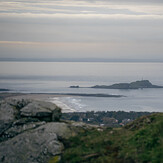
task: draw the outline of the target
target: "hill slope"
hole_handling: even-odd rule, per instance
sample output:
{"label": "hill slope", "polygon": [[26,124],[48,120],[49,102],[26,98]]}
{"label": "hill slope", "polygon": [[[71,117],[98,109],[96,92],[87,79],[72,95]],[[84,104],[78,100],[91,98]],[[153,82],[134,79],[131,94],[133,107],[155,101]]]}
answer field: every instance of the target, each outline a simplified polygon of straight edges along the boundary
{"label": "hill slope", "polygon": [[62,162],[67,163],[71,162],[72,163],[86,162],[93,163],[140,163],[154,162],[157,163],[163,162],[163,155],[162,157],[163,151],[163,113],[156,113],[158,114],[153,114],[149,116],[145,116],[138,119],[122,128],[114,128],[116,129],[109,128],[98,130],[94,129],[85,131],[77,136],[71,138],[67,141],[64,142],[66,149],[64,153],[62,158]]}

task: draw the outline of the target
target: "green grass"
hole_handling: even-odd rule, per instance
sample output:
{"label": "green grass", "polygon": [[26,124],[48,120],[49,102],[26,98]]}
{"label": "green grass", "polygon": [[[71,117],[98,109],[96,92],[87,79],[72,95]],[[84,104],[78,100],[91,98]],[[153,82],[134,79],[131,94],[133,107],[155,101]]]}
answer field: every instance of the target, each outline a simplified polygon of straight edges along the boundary
{"label": "green grass", "polygon": [[74,137],[72,137],[64,143],[66,148],[63,154],[61,162],[66,163],[79,163],[83,162],[88,163],[131,163],[159,163],[163,162],[163,113],[157,113],[159,114],[154,114],[147,116],[142,117],[121,129],[104,129],[103,131],[99,131],[95,129],[85,131],[85,132],[78,135]]}

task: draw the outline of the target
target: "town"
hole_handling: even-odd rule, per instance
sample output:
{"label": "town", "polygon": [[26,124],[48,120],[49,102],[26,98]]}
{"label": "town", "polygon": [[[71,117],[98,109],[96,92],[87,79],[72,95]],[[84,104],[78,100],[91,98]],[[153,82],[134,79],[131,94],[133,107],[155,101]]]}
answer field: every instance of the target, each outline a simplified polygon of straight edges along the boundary
{"label": "town", "polygon": [[96,125],[110,127],[118,127],[123,126],[128,123],[134,120],[139,117],[143,116],[144,115],[148,115],[152,113],[148,112],[136,112],[132,111],[128,112],[122,111],[100,111],[96,112],[94,111],[91,111],[87,112],[77,112],[63,113],[62,116],[62,120],[72,120],[78,122],[84,122],[84,123]]}

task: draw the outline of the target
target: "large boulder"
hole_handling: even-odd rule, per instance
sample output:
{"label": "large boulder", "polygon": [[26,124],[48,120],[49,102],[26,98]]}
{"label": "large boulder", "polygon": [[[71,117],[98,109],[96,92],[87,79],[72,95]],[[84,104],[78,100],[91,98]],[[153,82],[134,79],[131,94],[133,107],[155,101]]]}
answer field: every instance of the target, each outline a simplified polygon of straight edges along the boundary
{"label": "large boulder", "polygon": [[9,104],[3,101],[3,102],[0,103],[0,121],[3,121],[8,122],[6,121],[10,122],[15,120],[15,115],[17,111],[15,111],[17,110],[13,108],[15,107],[13,107]]}
{"label": "large boulder", "polygon": [[6,99],[8,100],[1,101],[0,104],[0,141],[2,141],[12,137],[18,134],[27,129],[36,128],[31,126],[38,126],[38,122],[36,125],[36,122],[41,121],[51,122],[52,121],[59,121],[61,116],[61,109],[54,104],[49,102],[41,101],[28,100],[20,99]]}
{"label": "large boulder", "polygon": [[61,116],[61,109],[56,106],[56,105],[49,102],[39,101],[33,101],[27,105],[20,110],[20,115],[23,117],[33,117],[37,118],[41,120],[48,121],[59,121],[59,120]]}
{"label": "large boulder", "polygon": [[46,125],[41,126],[37,129],[35,130],[43,130],[43,131],[48,133],[53,132],[51,133],[56,133],[56,135],[57,135],[59,139],[66,139],[72,136],[72,131],[69,125],[70,124],[68,124],[61,122],[52,122],[48,123],[44,124]]}
{"label": "large boulder", "polygon": [[40,126],[41,126],[45,124],[44,120],[43,122],[30,122],[19,125],[20,124],[15,123],[10,126],[10,128],[6,129],[1,136],[0,141],[4,141],[10,139],[8,138],[12,138],[18,135],[19,134],[23,133],[23,132],[31,130],[39,127]]}
{"label": "large boulder", "polygon": [[19,99],[9,98],[4,101],[5,102],[19,110],[24,107],[31,102],[33,101],[31,100],[23,99]]}
{"label": "large boulder", "polygon": [[3,102],[0,103],[0,137],[1,135],[6,129],[10,127],[12,123],[15,119],[15,114],[17,113],[16,109],[15,109],[10,105],[7,103],[3,101]]}
{"label": "large boulder", "polygon": [[[55,129],[57,126],[57,124],[53,123],[49,125],[45,125],[33,130],[22,133],[11,139],[7,141],[0,143],[0,162],[5,163],[21,163],[19,162],[28,163],[43,163],[48,162],[49,159],[53,156],[61,154],[61,153],[63,149],[63,144],[59,141],[58,140],[56,131],[51,130],[51,129]],[[62,131],[63,130],[60,124],[59,127]]]}

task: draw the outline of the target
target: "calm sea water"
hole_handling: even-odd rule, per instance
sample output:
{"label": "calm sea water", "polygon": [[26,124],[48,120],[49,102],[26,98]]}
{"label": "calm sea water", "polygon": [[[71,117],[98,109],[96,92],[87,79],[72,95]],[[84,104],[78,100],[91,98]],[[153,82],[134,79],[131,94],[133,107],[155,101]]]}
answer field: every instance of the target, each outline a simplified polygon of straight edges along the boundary
{"label": "calm sea water", "polygon": [[117,94],[124,95],[127,97],[117,98],[108,98],[86,97],[65,97],[50,99],[54,102],[61,106],[70,108],[77,111],[88,111],[93,110],[97,111],[102,110],[100,111],[112,110],[116,111],[120,110],[129,111],[159,111],[163,112],[163,89],[150,89],[128,90],[120,90],[98,89],[82,88],[76,89],[72,89],[68,86],[75,85],[79,85],[85,87],[104,84],[107,85],[123,82],[130,82],[138,80],[146,79],[150,80],[153,84],[158,85],[163,85],[163,63],[106,63],[102,63],[93,62],[95,63],[81,62],[0,62],[0,88],[7,88],[12,90],[12,92],[37,93],[98,93]]}

